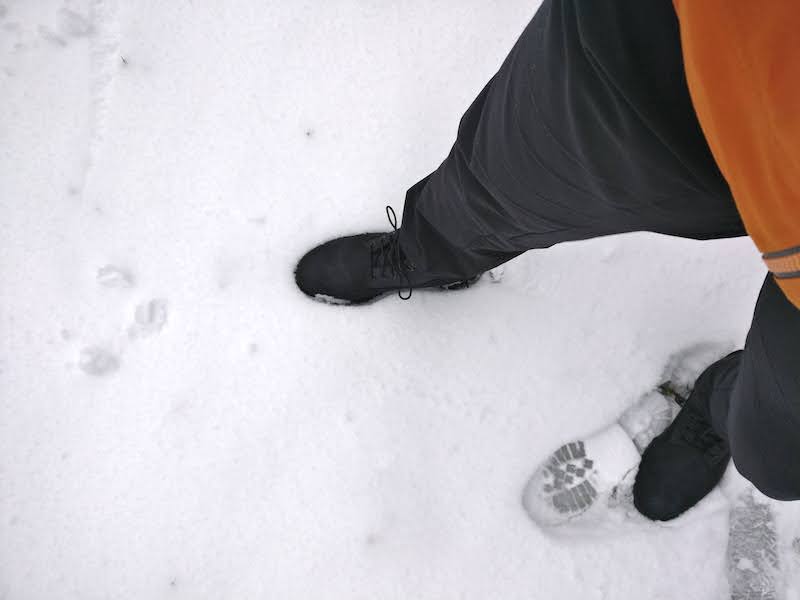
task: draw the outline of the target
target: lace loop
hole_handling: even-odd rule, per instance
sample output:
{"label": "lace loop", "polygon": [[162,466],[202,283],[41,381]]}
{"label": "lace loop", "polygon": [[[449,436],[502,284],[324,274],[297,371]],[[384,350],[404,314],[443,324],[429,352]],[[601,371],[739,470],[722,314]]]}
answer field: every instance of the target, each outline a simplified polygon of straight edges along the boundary
{"label": "lace loop", "polygon": [[385,206],[387,217],[394,231],[398,231],[397,222],[397,217],[395,211],[391,205]]}
{"label": "lace loop", "polygon": [[413,288],[408,273],[414,270],[413,265],[408,262],[399,244],[399,232],[397,216],[392,206],[386,205],[386,212],[392,231],[379,237],[372,245],[371,262],[371,272],[373,278],[387,276],[387,272],[392,277],[401,277],[405,283],[405,289],[409,290],[406,295],[403,289],[398,290],[398,296],[404,300],[410,299],[413,292]]}

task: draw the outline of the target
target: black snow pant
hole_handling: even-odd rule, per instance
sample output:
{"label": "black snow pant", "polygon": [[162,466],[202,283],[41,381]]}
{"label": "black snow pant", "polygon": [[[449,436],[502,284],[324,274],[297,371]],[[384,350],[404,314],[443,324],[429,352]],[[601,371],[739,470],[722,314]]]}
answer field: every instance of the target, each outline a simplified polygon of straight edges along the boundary
{"label": "black snow pant", "polygon": [[[463,280],[500,264],[524,252],[564,242],[635,231],[649,231],[701,240],[746,235],[729,189],[711,155],[696,118],[685,81],[677,18],[670,0],[545,0],[503,63],[462,117],[454,146],[440,167],[407,192],[400,235],[403,251],[419,272],[438,280]],[[768,275],[757,303],[753,322],[738,368],[719,377],[714,394],[714,428],[728,439],[736,467],[764,493],[778,499],[800,499],[800,314]]]}

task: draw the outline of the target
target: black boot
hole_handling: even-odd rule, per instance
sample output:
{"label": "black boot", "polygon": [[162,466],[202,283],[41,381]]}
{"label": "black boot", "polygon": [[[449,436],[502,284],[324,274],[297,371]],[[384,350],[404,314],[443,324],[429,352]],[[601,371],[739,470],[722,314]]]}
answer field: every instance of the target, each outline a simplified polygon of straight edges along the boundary
{"label": "black boot", "polygon": [[386,233],[368,233],[334,239],[312,249],[299,262],[295,271],[295,279],[298,286],[304,293],[318,300],[336,304],[357,304],[367,302],[387,293],[397,291],[402,299],[409,299],[414,288],[439,287],[450,289],[467,286],[478,279],[480,275],[465,281],[443,281],[432,278],[417,270],[407,258],[400,245],[396,215],[391,207],[387,205],[386,210],[393,231]]}
{"label": "black boot", "polygon": [[640,513],[653,520],[666,521],[675,518],[696,504],[710,492],[721,480],[730,459],[730,453],[727,441],[711,426],[711,401],[727,401],[715,395],[715,389],[723,395],[728,385],[719,383],[728,380],[732,383],[741,355],[740,351],[731,354],[712,365],[700,375],[691,393],[672,424],[645,449],[633,489],[634,505]]}

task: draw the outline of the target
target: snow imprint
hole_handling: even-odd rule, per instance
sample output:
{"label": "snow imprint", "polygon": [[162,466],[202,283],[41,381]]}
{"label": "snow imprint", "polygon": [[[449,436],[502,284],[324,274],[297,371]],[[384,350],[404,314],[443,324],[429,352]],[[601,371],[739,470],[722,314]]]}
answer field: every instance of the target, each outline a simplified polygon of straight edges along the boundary
{"label": "snow imprint", "polygon": [[768,504],[756,501],[752,489],[746,489],[737,499],[731,511],[727,553],[728,573],[732,600],[778,600],[775,581],[779,566],[779,559],[776,527],[773,514]]}
{"label": "snow imprint", "polygon": [[165,299],[156,298],[142,303],[136,307],[134,317],[134,324],[128,329],[128,335],[132,339],[151,336],[161,331],[166,324],[168,316],[168,305]]}
{"label": "snow imprint", "polygon": [[106,376],[118,370],[120,366],[120,360],[113,352],[101,346],[92,346],[83,349],[80,354],[78,364],[79,368],[88,375],[98,377]]}
{"label": "snow imprint", "polygon": [[98,269],[96,277],[98,284],[104,287],[111,288],[130,288],[134,286],[135,278],[131,272],[124,268],[109,264]]}
{"label": "snow imprint", "polygon": [[667,428],[674,418],[675,414],[675,405],[661,394],[656,391],[645,395],[641,400],[622,415],[619,420],[620,425],[632,439],[641,454],[645,449],[653,439]]}
{"label": "snow imprint", "polygon": [[566,516],[572,516],[584,511],[590,507],[597,497],[597,491],[588,478],[594,463],[586,454],[584,442],[579,441],[563,445],[549,458],[543,477],[542,490],[549,499],[556,511]]}

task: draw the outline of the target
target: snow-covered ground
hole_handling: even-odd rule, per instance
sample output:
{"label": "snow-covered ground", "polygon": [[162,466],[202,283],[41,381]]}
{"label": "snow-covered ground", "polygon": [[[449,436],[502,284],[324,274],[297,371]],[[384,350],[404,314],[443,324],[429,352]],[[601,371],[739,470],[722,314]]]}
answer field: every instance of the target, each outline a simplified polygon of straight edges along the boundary
{"label": "snow-covered ground", "polygon": [[546,534],[529,522],[519,499],[528,475],[554,447],[610,423],[655,382],[671,352],[697,342],[742,345],[764,270],[749,239],[698,242],[641,234],[601,239],[530,253],[510,263],[500,284],[483,280],[467,292],[417,292],[408,303],[394,297],[360,308],[326,306],[304,298],[292,284],[295,259],[315,243],[340,234],[387,228],[383,205],[401,208],[405,189],[438,165],[452,143],[461,113],[498,66],[535,9],[535,2],[462,0],[442,2],[203,0],[0,0],[0,552],[0,599],[9,600],[87,598],[595,599],[714,599],[731,597],[725,568],[730,498],[717,490],[694,512],[668,526],[646,526],[603,538],[565,539]]}

